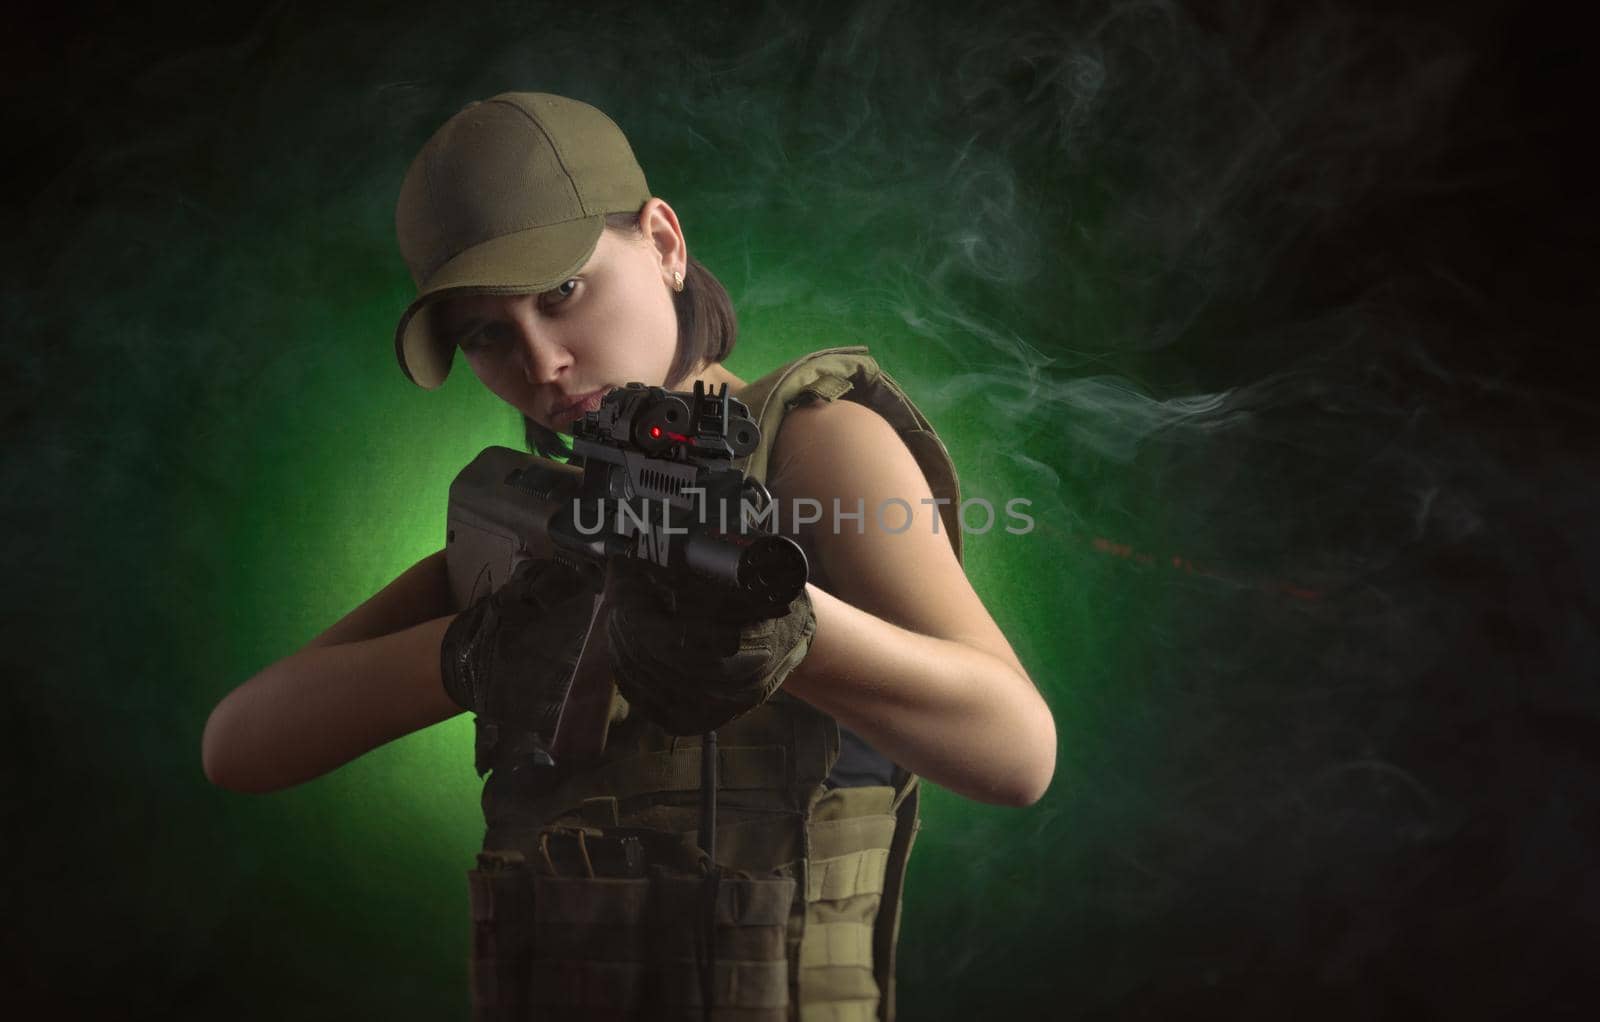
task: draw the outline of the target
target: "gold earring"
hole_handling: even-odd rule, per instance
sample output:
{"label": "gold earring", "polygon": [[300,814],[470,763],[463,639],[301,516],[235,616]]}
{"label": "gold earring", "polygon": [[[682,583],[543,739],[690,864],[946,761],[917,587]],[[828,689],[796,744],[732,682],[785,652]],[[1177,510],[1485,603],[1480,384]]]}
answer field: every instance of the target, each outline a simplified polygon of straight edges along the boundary
{"label": "gold earring", "polygon": [[673,271],[672,284],[674,291],[680,293],[684,290],[684,278],[681,271]]}

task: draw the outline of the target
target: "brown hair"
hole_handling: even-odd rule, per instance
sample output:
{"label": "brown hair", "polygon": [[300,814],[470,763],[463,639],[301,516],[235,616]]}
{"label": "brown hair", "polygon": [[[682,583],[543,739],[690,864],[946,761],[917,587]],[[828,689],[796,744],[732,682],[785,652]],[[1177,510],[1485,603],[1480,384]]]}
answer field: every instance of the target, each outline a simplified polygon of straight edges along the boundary
{"label": "brown hair", "polygon": [[[683,291],[672,294],[678,326],[678,342],[675,355],[668,372],[667,388],[674,388],[700,365],[722,362],[731,355],[737,339],[737,321],[730,297],[722,283],[702,264],[691,255],[687,260]],[[524,416],[525,440],[529,450],[546,457],[565,457],[571,454],[571,448],[560,435]],[[643,234],[639,213],[618,213],[606,216],[606,230]]]}

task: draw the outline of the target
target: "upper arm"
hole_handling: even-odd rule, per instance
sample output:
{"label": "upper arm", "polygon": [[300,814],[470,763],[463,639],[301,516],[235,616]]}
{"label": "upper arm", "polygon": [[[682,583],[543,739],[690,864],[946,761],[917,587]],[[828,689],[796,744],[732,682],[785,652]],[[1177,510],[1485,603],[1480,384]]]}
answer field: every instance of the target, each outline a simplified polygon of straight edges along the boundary
{"label": "upper arm", "polygon": [[[906,629],[929,636],[955,641],[992,655],[1027,676],[1010,645],[967,578],[953,550],[930,487],[917,462],[894,428],[876,412],[854,401],[838,400],[797,407],[787,414],[773,452],[770,487],[788,521],[794,500],[811,497],[822,506],[822,521],[809,527],[811,544],[837,596],[867,612]],[[864,511],[864,519],[834,518],[835,499],[842,514]]]}
{"label": "upper arm", "polygon": [[395,633],[423,622],[456,612],[451,594],[444,550],[440,549],[417,562],[384,588],[342,618],[308,643],[307,648],[338,645]]}

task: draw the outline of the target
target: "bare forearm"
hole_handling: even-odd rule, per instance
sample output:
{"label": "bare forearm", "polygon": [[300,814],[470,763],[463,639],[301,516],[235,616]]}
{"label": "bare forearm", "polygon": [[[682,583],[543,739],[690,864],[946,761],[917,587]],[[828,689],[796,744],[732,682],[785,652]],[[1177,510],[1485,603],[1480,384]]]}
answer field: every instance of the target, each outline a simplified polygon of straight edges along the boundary
{"label": "bare forearm", "polygon": [[809,655],[785,683],[785,689],[841,721],[896,762],[964,796],[991,803],[1027,806],[1043,795],[1054,769],[1056,738],[1051,714],[1031,682],[1019,671],[993,655],[952,640],[934,638],[906,630],[809,586],[818,626]]}
{"label": "bare forearm", "polygon": [[203,759],[207,776],[216,784],[239,792],[275,791],[317,777],[390,740],[453,716],[461,710],[445,695],[439,672],[439,644],[451,617],[440,617],[385,636],[333,646],[311,646],[266,668],[223,700],[209,717],[203,740]]}

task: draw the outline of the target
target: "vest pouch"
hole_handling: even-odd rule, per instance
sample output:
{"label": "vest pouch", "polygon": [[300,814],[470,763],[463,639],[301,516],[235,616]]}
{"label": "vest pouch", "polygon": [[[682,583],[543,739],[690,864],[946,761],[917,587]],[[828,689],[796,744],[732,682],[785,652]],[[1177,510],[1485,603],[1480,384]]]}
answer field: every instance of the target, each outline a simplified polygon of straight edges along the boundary
{"label": "vest pouch", "polygon": [[530,963],[529,1018],[546,1019],[624,1020],[647,1016],[653,977],[648,959],[651,882],[647,877],[555,876],[541,874],[535,877],[533,899],[533,952]]}
{"label": "vest pouch", "polygon": [[[892,981],[892,959],[892,935],[884,948],[875,947],[886,901],[897,905],[890,926],[897,924],[899,869],[909,848],[893,856],[897,833],[902,829],[901,804],[912,786],[909,782],[903,791],[889,786],[831,789],[815,804],[807,834],[811,853],[805,866],[805,925],[798,957],[798,985],[801,995],[800,1022],[876,1022],[881,1017],[892,1017],[892,1001],[884,1011],[885,986]],[[906,827],[914,827],[914,805]]]}
{"label": "vest pouch", "polygon": [[[789,1016],[789,975],[786,936],[797,885],[792,878],[753,879],[742,875],[719,876],[713,894],[704,875],[655,866],[643,877],[564,872],[572,859],[556,850],[531,877],[531,946],[526,961],[526,1008],[520,1018],[606,1020],[642,1019],[704,1022],[702,989],[707,911],[714,904],[713,1018],[722,1022],[786,1022]],[[615,836],[588,837],[589,862],[630,860],[601,851]],[[555,839],[571,838],[573,830],[552,828],[545,832]],[[545,842],[554,850],[560,840]]]}
{"label": "vest pouch", "polygon": [[534,873],[519,853],[486,852],[478,856],[478,868],[468,872],[472,930],[469,973],[474,1022],[519,1022],[525,1015],[532,950]]}
{"label": "vest pouch", "polygon": [[652,878],[653,888],[650,955],[658,982],[654,1000],[642,1017],[680,1022],[702,1022],[707,909],[715,897],[711,989],[714,1022],[788,1022],[790,992],[787,934],[796,892],[796,880],[786,877],[752,878],[746,875],[725,873],[717,878],[713,894],[704,876],[658,871]]}

